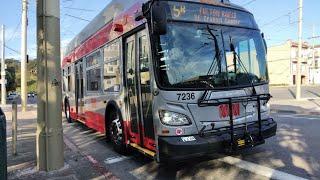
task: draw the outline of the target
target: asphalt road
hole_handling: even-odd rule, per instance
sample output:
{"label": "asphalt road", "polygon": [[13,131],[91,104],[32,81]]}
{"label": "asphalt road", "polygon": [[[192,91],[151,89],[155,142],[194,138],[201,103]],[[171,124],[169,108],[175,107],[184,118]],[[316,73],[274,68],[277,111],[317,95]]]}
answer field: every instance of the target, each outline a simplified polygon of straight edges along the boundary
{"label": "asphalt road", "polygon": [[138,153],[132,153],[128,156],[122,156],[113,151],[111,145],[105,142],[104,136],[89,129],[79,123],[68,124],[64,121],[64,129],[65,137],[71,141],[82,152],[95,162],[97,162],[113,174],[121,179],[249,179],[275,179],[279,178],[286,179],[304,178],[309,179],[320,179],[320,135],[319,131],[320,123],[320,117],[316,116],[312,116],[287,114],[272,114],[278,123],[278,129],[277,136],[267,140],[265,144],[250,150],[246,150],[232,156],[222,155],[215,155],[194,159],[187,162],[177,164],[165,165],[158,164],[154,161]]}

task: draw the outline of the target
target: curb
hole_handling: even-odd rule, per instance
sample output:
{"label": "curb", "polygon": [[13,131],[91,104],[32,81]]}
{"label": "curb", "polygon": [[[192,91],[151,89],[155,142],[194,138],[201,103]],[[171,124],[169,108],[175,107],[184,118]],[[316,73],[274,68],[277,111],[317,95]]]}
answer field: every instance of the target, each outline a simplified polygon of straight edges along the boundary
{"label": "curb", "polygon": [[285,110],[279,110],[271,109],[271,113],[280,113],[293,114],[308,115],[319,115],[320,117],[320,112],[314,112],[316,111],[308,112],[299,111]]}

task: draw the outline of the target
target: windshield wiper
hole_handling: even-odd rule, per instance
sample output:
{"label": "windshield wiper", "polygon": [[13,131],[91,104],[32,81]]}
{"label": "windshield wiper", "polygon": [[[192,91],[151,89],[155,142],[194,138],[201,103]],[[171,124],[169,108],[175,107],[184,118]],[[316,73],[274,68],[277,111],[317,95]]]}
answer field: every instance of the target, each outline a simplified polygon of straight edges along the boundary
{"label": "windshield wiper", "polygon": [[220,74],[222,70],[221,63],[221,56],[218,44],[218,41],[216,35],[215,36],[212,32],[213,29],[210,29],[209,25],[207,25],[207,30],[213,39],[214,41],[215,54],[215,56],[213,60],[207,73],[207,75],[209,75],[213,72],[215,65],[216,59],[218,62],[220,67],[219,68],[219,72]]}
{"label": "windshield wiper", "polygon": [[253,79],[248,72],[248,71],[240,57],[237,53],[235,49],[235,47],[231,40],[231,36],[230,39],[230,50],[233,52],[234,58],[235,73],[237,73],[236,70],[236,61],[238,60],[240,64],[240,67],[242,67],[246,74],[246,76],[248,80],[249,81],[252,88],[252,95],[257,95],[257,94],[254,83],[253,84]]}
{"label": "windshield wiper", "polygon": [[[207,25],[207,30],[209,34],[210,34],[213,39],[214,43],[214,47],[216,54],[215,52],[215,57],[214,57],[209,69],[207,73],[207,77],[208,76],[213,73],[216,69],[217,66],[219,69],[219,73],[220,75],[222,71],[221,56],[221,51],[219,49],[217,36],[211,31],[215,29],[210,29],[209,25]],[[204,100],[208,95],[208,90],[206,89],[204,93],[200,99],[199,98],[199,102]],[[210,83],[207,80],[206,82],[210,84],[211,84],[213,89],[214,89],[214,86]],[[214,76],[214,75],[215,74],[211,75]],[[216,29],[215,31],[217,31]]]}

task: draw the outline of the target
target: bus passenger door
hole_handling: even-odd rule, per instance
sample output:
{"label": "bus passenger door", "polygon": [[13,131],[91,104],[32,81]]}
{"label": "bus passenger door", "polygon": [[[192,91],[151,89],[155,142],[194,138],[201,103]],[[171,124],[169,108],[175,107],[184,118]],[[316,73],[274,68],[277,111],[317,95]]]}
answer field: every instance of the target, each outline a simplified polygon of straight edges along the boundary
{"label": "bus passenger door", "polygon": [[147,31],[145,30],[137,33],[137,41],[138,47],[137,45],[138,61],[137,65],[138,73],[138,83],[139,99],[140,117],[143,125],[141,130],[143,135],[143,147],[153,150],[155,150],[155,141],[154,143],[155,136],[154,132],[153,113],[152,115],[153,107],[152,109],[153,100],[151,86],[151,76],[150,72],[151,68],[150,53],[150,45],[148,40]]}
{"label": "bus passenger door", "polygon": [[135,143],[142,147],[150,149],[155,151],[154,140],[154,131],[152,113],[152,96],[151,91],[150,70],[149,45],[146,30],[143,30],[134,35],[127,38],[125,42],[125,48],[126,80],[127,96],[126,101],[130,124],[129,125],[130,141]]}
{"label": "bus passenger door", "polygon": [[83,64],[82,60],[77,63],[76,62],[75,68],[75,72],[76,76],[75,85],[76,104],[76,112],[78,116],[83,114],[84,100],[83,102],[84,94],[84,89],[83,68]]}
{"label": "bus passenger door", "polygon": [[137,144],[141,144],[141,138],[139,134],[139,124],[140,126],[139,120],[139,116],[137,92],[136,83],[137,85],[136,70],[136,44],[135,35],[132,36],[126,39],[125,49],[125,53],[126,59],[125,57],[126,71],[126,88],[127,93],[126,102],[127,106],[126,108],[128,113],[129,119],[129,135],[130,141],[135,143]]}

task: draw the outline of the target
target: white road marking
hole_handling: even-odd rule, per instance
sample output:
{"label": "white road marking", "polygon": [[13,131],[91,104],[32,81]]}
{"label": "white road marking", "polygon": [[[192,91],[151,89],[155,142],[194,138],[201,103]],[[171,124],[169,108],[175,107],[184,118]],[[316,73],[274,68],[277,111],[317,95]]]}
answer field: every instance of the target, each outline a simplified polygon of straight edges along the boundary
{"label": "white road marking", "polygon": [[103,162],[106,164],[112,164],[123,161],[129,159],[133,158],[132,157],[126,156],[115,156],[117,157],[112,157],[108,158]]}
{"label": "white road marking", "polygon": [[256,174],[264,176],[271,179],[286,180],[290,179],[291,180],[306,180],[306,179],[280,171],[267,167],[263,166],[236,158],[230,156],[226,156],[228,157],[225,157],[218,159],[219,161],[227,163],[231,165],[237,166],[239,168],[244,169]]}

